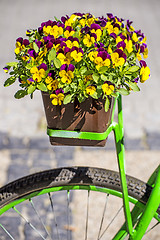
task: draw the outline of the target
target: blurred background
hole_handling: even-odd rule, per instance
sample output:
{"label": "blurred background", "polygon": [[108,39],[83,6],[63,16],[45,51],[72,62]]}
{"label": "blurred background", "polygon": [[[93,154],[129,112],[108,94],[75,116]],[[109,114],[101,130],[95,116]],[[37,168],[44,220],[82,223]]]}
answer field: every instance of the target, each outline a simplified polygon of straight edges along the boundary
{"label": "blurred background", "polygon": [[1,39],[0,50],[0,76],[1,80],[0,89],[0,132],[7,132],[12,135],[27,136],[39,135],[45,133],[38,130],[43,120],[43,113],[41,97],[39,92],[35,94],[34,101],[27,97],[21,100],[15,100],[13,96],[18,87],[16,84],[10,87],[6,88],[3,87],[4,80],[8,77],[3,71],[2,69],[8,61],[9,62],[14,61],[15,40],[20,36],[25,37],[25,33],[27,29],[31,29],[38,28],[42,22],[51,19],[53,20],[54,16],[60,17],[67,14],[69,15],[74,12],[90,12],[97,16],[101,16],[111,12],[119,17],[132,20],[135,29],[141,29],[147,37],[147,42],[149,50],[149,56],[147,60],[147,63],[151,70],[151,78],[143,84],[140,84],[141,92],[131,94],[131,95],[123,98],[125,127],[125,134],[130,138],[141,138],[148,134],[155,134],[160,136],[160,121],[159,98],[160,80],[159,82],[160,66],[159,56],[160,52],[159,41],[160,37],[159,24],[160,17],[159,13],[160,7],[160,0],[150,0],[111,0],[113,1],[105,0],[66,0],[57,0],[30,0],[26,1],[22,0],[0,0],[0,7],[1,11],[0,18]]}

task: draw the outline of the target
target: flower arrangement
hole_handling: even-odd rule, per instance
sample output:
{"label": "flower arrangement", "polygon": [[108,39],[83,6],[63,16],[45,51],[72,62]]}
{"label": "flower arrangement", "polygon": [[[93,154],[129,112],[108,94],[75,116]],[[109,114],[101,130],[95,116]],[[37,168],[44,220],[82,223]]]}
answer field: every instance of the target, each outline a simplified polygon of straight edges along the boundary
{"label": "flower arrangement", "polygon": [[21,98],[28,94],[33,96],[33,92],[37,89],[49,93],[53,105],[67,104],[77,98],[79,102],[83,102],[86,98],[91,97],[97,99],[101,97],[105,99],[105,109],[107,112],[109,105],[109,98],[117,96],[117,92],[123,95],[127,95],[132,91],[137,91],[141,90],[138,86],[139,82],[143,83],[150,77],[150,70],[143,58],[147,58],[148,52],[145,35],[139,30],[134,29],[131,21],[122,19],[107,13],[106,17],[96,17],[89,13],[85,14],[75,13],[70,16],[66,15],[59,20],[56,17],[54,21],[50,20],[42,23],[40,27],[36,30],[27,30],[26,35],[29,39],[24,39],[20,36],[16,41],[15,58],[19,61],[7,63],[4,71],[12,75],[5,81],[4,86],[8,86],[18,80],[21,90],[18,90],[15,95],[16,98]]}

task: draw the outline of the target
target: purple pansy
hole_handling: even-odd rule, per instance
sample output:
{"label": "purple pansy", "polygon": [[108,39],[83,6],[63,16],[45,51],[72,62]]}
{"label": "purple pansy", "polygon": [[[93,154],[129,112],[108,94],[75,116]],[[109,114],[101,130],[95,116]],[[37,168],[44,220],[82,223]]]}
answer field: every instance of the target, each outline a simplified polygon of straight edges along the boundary
{"label": "purple pansy", "polygon": [[37,44],[38,48],[40,48],[44,45],[43,44],[40,40],[39,42],[36,38],[35,43]]}
{"label": "purple pansy", "polygon": [[99,51],[97,56],[102,58],[104,60],[112,58],[111,57],[108,53],[107,51],[103,50],[104,51]]}
{"label": "purple pansy", "polygon": [[117,35],[114,33],[112,33],[109,35],[115,39],[117,38]]}
{"label": "purple pansy", "polygon": [[56,96],[57,95],[60,93],[64,93],[63,89],[57,89],[55,92]]}
{"label": "purple pansy", "polygon": [[147,65],[145,61],[143,60],[141,60],[140,63],[141,67],[147,67]]}
{"label": "purple pansy", "polygon": [[73,72],[75,68],[75,66],[71,64],[67,65],[68,64],[63,64],[60,69],[61,71],[64,70],[67,72],[68,71],[72,71]]}
{"label": "purple pansy", "polygon": [[44,69],[46,72],[48,68],[46,64],[44,63],[43,63],[37,68],[42,69]]}
{"label": "purple pansy", "polygon": [[85,27],[81,29],[81,33],[83,34],[87,34],[90,33],[90,28],[87,26],[85,26]]}
{"label": "purple pansy", "polygon": [[30,49],[29,48],[28,53],[30,56],[31,57],[35,58],[34,59],[38,56],[38,52],[37,54],[34,49]]}
{"label": "purple pansy", "polygon": [[27,81],[32,82],[34,82],[33,78],[29,78],[28,80],[27,78]]}
{"label": "purple pansy", "polygon": [[119,55],[119,57],[123,57],[125,60],[126,62],[127,57],[125,53],[120,49],[117,49],[113,52],[117,52]]}
{"label": "purple pansy", "polygon": [[126,46],[126,43],[123,41],[122,41],[117,44],[117,48],[121,48],[121,46],[124,50]]}
{"label": "purple pansy", "polygon": [[100,25],[96,24],[97,23],[93,23],[92,25],[91,23],[91,30],[94,29],[96,30],[101,29]]}

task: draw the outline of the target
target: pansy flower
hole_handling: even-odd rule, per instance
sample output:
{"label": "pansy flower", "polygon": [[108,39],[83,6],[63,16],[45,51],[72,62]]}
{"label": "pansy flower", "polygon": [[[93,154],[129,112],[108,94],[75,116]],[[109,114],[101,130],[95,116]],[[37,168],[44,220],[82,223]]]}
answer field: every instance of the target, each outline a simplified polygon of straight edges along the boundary
{"label": "pansy flower", "polygon": [[16,42],[16,46],[15,53],[18,54],[23,50],[26,49],[24,48],[30,44],[28,39],[24,39],[23,41],[23,37],[22,39],[21,37],[17,39]]}
{"label": "pansy flower", "polygon": [[67,83],[69,84],[71,83],[73,78],[74,78],[74,76],[73,72],[75,68],[74,65],[70,64],[69,65],[65,64],[63,66],[62,64],[59,74],[60,78],[61,76],[61,80],[63,83]]}
{"label": "pansy flower", "polygon": [[57,89],[59,90],[55,91],[55,93],[51,94],[50,97],[52,100],[52,104],[55,105],[61,105],[64,99],[64,95],[62,90],[61,89]]}
{"label": "pansy flower", "polygon": [[126,48],[129,54],[130,53],[133,51],[133,45],[132,40],[129,40],[125,39],[124,41],[126,45]]}
{"label": "pansy flower", "polygon": [[126,58],[126,54],[120,49],[115,50],[111,55],[111,59],[113,64],[113,66],[118,67],[124,65]]}
{"label": "pansy flower", "polygon": [[88,46],[86,47],[91,47],[95,42],[97,38],[97,35],[94,33],[90,33],[92,34],[88,34],[84,36],[83,41],[84,45]]}
{"label": "pansy flower", "polygon": [[64,36],[67,38],[71,36],[73,36],[73,35],[75,32],[71,26],[67,26],[64,32]]}
{"label": "pansy flower", "polygon": [[96,91],[96,87],[92,85],[88,85],[90,86],[87,86],[86,91],[87,94],[89,95],[93,95]]}
{"label": "pansy flower", "polygon": [[106,82],[102,85],[102,89],[104,93],[104,94],[109,95],[111,95],[113,93],[114,89],[114,85],[110,84]]}
{"label": "pansy flower", "polygon": [[150,70],[145,61],[141,60],[140,62],[141,66],[140,75],[140,81],[143,83],[149,78],[150,74]]}
{"label": "pansy flower", "polygon": [[75,61],[76,62],[80,62],[81,61],[83,56],[83,52],[82,48],[73,47],[71,50],[71,56]]}
{"label": "pansy flower", "polygon": [[32,75],[33,80],[39,82],[41,82],[42,78],[44,78],[46,74],[47,66],[47,65],[43,63],[44,64],[41,64],[38,68],[35,66],[30,69],[30,71]]}
{"label": "pansy flower", "polygon": [[91,25],[91,33],[95,33],[97,37],[97,39],[95,40],[100,41],[100,36],[101,38],[102,33],[100,25],[94,23],[92,24]]}
{"label": "pansy flower", "polygon": [[103,49],[99,48],[101,49],[98,49],[98,52],[97,57],[95,57],[94,61],[96,65],[96,69],[98,70],[101,68],[99,67],[108,66],[106,67],[110,66],[110,59],[111,57],[106,50],[102,48]]}

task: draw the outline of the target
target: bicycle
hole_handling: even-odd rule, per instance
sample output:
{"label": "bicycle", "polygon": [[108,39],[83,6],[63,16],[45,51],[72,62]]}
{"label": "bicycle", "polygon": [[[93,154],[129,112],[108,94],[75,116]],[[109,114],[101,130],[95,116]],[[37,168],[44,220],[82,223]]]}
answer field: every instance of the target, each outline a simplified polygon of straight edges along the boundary
{"label": "bicycle", "polygon": [[[53,137],[77,138],[81,139],[100,140],[104,139],[113,131],[114,133],[119,172],[104,169],[89,167],[67,167],[48,170],[23,177],[8,184],[0,188],[0,214],[2,216],[12,210],[22,218],[27,224],[30,229],[36,233],[28,239],[43,239],[72,239],[72,235],[76,232],[76,227],[72,227],[71,223],[72,217],[76,212],[86,216],[83,227],[84,233],[79,232],[80,239],[108,239],[118,240],[121,239],[140,240],[144,237],[160,223],[160,164],[155,170],[149,179],[147,183],[127,175],[125,169],[125,156],[124,137],[123,124],[122,101],[120,94],[114,103],[111,122],[105,133],[95,133],[81,132],[63,131],[48,129],[47,131],[49,136]],[[103,208],[99,223],[92,223],[93,227],[89,221],[90,214],[89,210],[90,206],[90,197],[97,200],[99,195],[104,197]],[[71,200],[77,193],[81,194],[76,198],[83,203],[85,192],[86,194],[86,206],[82,205],[80,209],[80,213],[78,207],[74,208]],[[8,239],[15,239],[13,234],[7,231],[7,227],[1,224],[0,219],[0,226],[4,231]],[[66,214],[64,214],[63,204],[59,207],[55,203],[60,203],[61,196],[66,202]],[[123,209],[124,214],[120,215],[120,227],[111,226],[119,216]],[[116,103],[118,107],[118,120],[116,123],[114,119]],[[32,210],[29,209],[28,214],[31,215],[31,222],[26,216],[26,206],[29,207],[29,203]],[[112,215],[109,222],[105,223],[105,215],[107,212]],[[107,210],[106,211],[109,197],[111,198],[111,211]],[[156,222],[148,230],[148,226],[153,218]],[[91,225],[93,235],[89,235],[88,231]],[[31,213],[34,209],[35,215],[35,219]],[[95,226],[98,225],[98,229],[95,234]],[[62,216],[57,214],[62,210]],[[63,225],[60,230],[58,224]],[[46,212],[43,213],[42,205]],[[119,206],[123,199],[123,205]],[[63,221],[67,222],[65,227]],[[43,202],[39,202],[41,197]],[[116,210],[114,215],[111,213]],[[73,214],[70,213],[73,208]],[[34,203],[36,198],[38,201]],[[114,207],[112,203],[116,203]],[[54,199],[57,195],[57,200]],[[64,196],[61,195],[65,192]],[[50,228],[54,225],[53,229]]]}

